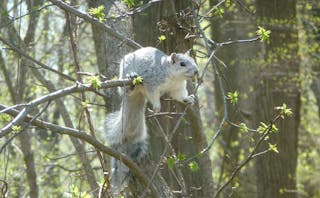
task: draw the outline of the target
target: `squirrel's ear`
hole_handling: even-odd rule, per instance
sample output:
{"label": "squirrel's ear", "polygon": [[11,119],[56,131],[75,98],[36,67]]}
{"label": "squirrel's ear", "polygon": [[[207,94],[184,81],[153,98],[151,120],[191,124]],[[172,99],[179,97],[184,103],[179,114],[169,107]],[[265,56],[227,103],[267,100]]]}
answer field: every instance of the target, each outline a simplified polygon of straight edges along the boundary
{"label": "squirrel's ear", "polygon": [[171,53],[170,58],[171,64],[175,64],[177,61],[177,57],[176,53]]}

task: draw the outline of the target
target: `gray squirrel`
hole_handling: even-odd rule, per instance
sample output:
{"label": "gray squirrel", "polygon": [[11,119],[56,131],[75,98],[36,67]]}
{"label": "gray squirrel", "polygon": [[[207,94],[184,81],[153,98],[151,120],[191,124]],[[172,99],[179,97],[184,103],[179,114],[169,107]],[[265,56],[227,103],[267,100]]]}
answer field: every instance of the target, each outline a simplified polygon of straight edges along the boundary
{"label": "gray squirrel", "polygon": [[[183,54],[181,53],[173,53],[169,56],[160,50],[152,47],[144,47],[126,55],[121,61],[120,66],[119,79],[124,79],[128,77],[133,78],[139,76],[143,77],[143,83],[132,87],[126,87],[119,88],[119,92],[122,97],[121,107],[120,110],[107,115],[106,121],[107,139],[108,144],[114,149],[126,155],[138,164],[145,158],[148,152],[148,137],[145,116],[145,111],[147,100],[152,104],[154,112],[159,112],[161,108],[160,97],[165,93],[176,100],[188,104],[193,104],[195,100],[194,95],[188,95],[186,86],[187,84],[186,80],[191,79],[198,74],[198,68],[193,58],[190,57],[188,52]],[[111,165],[111,186],[114,192],[119,193],[124,190],[127,185],[130,178],[130,171],[121,161],[111,158],[110,167]]]}

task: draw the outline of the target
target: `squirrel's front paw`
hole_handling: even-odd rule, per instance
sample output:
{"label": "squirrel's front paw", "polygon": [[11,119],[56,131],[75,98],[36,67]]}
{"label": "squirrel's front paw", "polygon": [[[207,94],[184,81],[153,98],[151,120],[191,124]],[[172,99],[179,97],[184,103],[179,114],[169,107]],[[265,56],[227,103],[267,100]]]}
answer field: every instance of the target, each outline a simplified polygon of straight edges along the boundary
{"label": "squirrel's front paw", "polygon": [[183,101],[184,103],[193,105],[195,102],[195,97],[192,93],[192,95],[190,95],[183,99]]}
{"label": "squirrel's front paw", "polygon": [[126,77],[133,80],[134,79],[138,77],[139,76],[136,72],[133,72],[126,74]]}
{"label": "squirrel's front paw", "polygon": [[154,113],[159,113],[161,109],[161,105],[153,105],[153,109]]}

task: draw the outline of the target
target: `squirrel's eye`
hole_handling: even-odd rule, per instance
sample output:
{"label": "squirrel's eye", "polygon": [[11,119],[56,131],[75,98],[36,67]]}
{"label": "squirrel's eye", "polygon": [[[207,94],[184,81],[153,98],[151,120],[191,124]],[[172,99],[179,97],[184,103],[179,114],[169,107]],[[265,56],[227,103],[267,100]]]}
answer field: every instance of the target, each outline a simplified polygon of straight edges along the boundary
{"label": "squirrel's eye", "polygon": [[186,65],[186,63],[184,62],[180,62],[180,66],[185,67]]}

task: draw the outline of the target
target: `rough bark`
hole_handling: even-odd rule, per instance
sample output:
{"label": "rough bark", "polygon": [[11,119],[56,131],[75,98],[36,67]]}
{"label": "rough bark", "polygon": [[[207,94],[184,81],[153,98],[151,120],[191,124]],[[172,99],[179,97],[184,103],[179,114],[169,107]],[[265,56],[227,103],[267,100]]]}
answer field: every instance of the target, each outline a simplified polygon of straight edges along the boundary
{"label": "rough bark", "polygon": [[[92,33],[95,49],[98,69],[100,74],[104,75],[107,79],[111,79],[118,75],[118,69],[121,58],[126,54],[132,50],[121,41],[115,39],[102,29],[95,24],[91,24]],[[105,1],[101,0],[97,1],[90,0],[87,5],[91,8],[97,7],[101,5],[105,7],[104,11],[106,18],[106,22],[109,26],[113,28],[123,35],[129,38],[133,37],[132,36],[132,27],[131,18],[127,17],[115,19],[111,17],[121,15],[126,9],[124,3],[120,1]],[[120,99],[117,93],[116,89],[104,90],[106,96],[105,101],[107,112],[112,112],[118,109]]]}
{"label": "rough bark", "polygon": [[[153,4],[142,14],[133,15],[133,23],[135,40],[145,46],[156,46],[168,54],[174,52],[184,52],[192,47],[192,40],[184,39],[188,32],[186,29],[191,28],[193,18],[190,14],[189,1],[175,1],[167,0],[162,2]],[[174,172],[170,171],[166,167],[160,171],[165,180],[168,184],[171,190],[178,191],[183,191],[173,195],[178,197],[182,197],[187,195],[197,197],[213,197],[213,186],[211,162],[207,153],[200,158],[196,159],[200,169],[196,172],[193,172],[188,169],[188,165],[181,167],[174,168]],[[206,139],[203,132],[202,123],[199,111],[199,107],[197,103],[194,107],[188,109],[187,114],[175,134],[171,143],[173,150],[171,148],[165,155],[166,158],[174,154],[173,149],[176,154],[180,153],[185,154],[189,157],[196,155],[207,145]],[[156,121],[151,118],[149,124],[149,129],[152,160],[157,163],[163,159],[161,155],[166,144],[163,136]],[[166,134],[169,135],[176,123],[179,117],[172,117],[174,118],[162,117],[158,118],[160,124]],[[172,101],[162,101],[162,111],[182,112],[185,106]],[[167,40],[159,42],[158,37],[165,34]],[[177,182],[173,174],[173,172],[179,178]],[[190,86],[190,92],[192,89],[190,84]]]}
{"label": "rough bark", "polygon": [[[26,132],[22,132],[18,137],[23,147],[24,158],[26,163],[27,173],[28,180],[30,189],[30,197],[38,197],[38,189],[36,181],[36,173],[34,165],[33,153],[30,146],[30,142],[31,136]],[[8,34],[10,35],[10,39],[14,42],[14,46],[19,48],[21,50],[29,52],[32,52],[32,48],[30,45],[34,43],[35,37],[35,32],[37,25],[39,17],[39,12],[32,12],[27,32],[22,45],[22,41],[18,33],[12,25],[8,25]],[[87,180],[92,190],[96,193],[99,187],[96,181],[94,173],[92,169],[88,158],[85,151],[84,145],[76,138],[70,137],[71,141],[73,144],[79,156],[85,171],[86,177],[87,175]],[[27,75],[27,70],[31,69],[31,71],[38,80],[50,91],[56,90],[52,82],[45,79],[40,71],[34,67],[33,63],[29,60],[25,58],[22,58],[21,63],[24,69],[19,71],[26,73],[23,75]],[[57,100],[58,106],[61,114],[63,118],[66,125],[73,128],[73,125],[70,116],[67,111],[62,101]],[[24,89],[20,88],[17,95],[15,99],[16,103],[21,103],[23,99],[23,93],[19,93]],[[30,0],[29,10],[31,10],[37,5],[41,5],[43,1],[42,0],[38,0],[35,5]],[[27,83],[18,81],[18,83],[23,83],[23,88]]]}
{"label": "rough bark", "polygon": [[[263,55],[266,63],[260,66],[261,70],[257,80],[257,90],[255,117],[258,121],[269,122],[274,113],[273,107],[282,105],[282,103],[286,103],[288,107],[292,109],[293,116],[281,121],[278,127],[280,131],[276,134],[271,135],[270,142],[278,145],[279,154],[271,152],[257,158],[256,162],[257,180],[257,197],[261,198],[276,197],[283,197],[288,198],[297,197],[296,177],[297,155],[298,128],[299,122],[300,97],[298,75],[299,77],[299,59],[297,56],[297,42],[296,17],[296,1],[286,0],[273,0],[271,1],[257,0],[257,13],[259,17],[258,23],[273,32],[270,38],[270,43],[265,45],[263,49],[264,51]],[[266,62],[272,57],[271,62]],[[283,50],[287,50],[285,54]]]}
{"label": "rough bark", "polygon": [[[20,146],[23,154],[23,158],[26,166],[26,174],[29,187],[29,196],[32,198],[36,198],[39,196],[36,171],[33,153],[31,146],[31,136],[29,131],[23,131],[19,134],[18,138],[20,142]],[[30,48],[32,53],[32,45],[35,39],[35,31],[38,24],[39,17],[39,13],[30,13],[30,18],[28,22],[28,26],[27,30],[26,35],[22,41],[20,33],[15,30],[13,26],[9,25],[7,31],[8,35],[13,35],[9,36],[12,40],[10,41],[22,48]],[[29,94],[24,91],[27,87],[27,74],[28,76],[27,60],[23,58],[18,59],[18,63],[17,78],[15,88],[15,93],[11,91],[11,95],[12,101],[16,104],[22,103],[25,99],[24,97]],[[36,0],[34,1],[28,1],[27,4],[28,10],[31,11],[34,6],[41,6],[44,0]],[[7,17],[2,16],[2,21],[7,22],[9,21]],[[6,8],[4,1],[1,10]],[[13,83],[7,86],[9,87],[13,87]],[[3,71],[6,72],[5,66],[3,66]],[[11,82],[7,80],[7,83],[11,83]]]}

